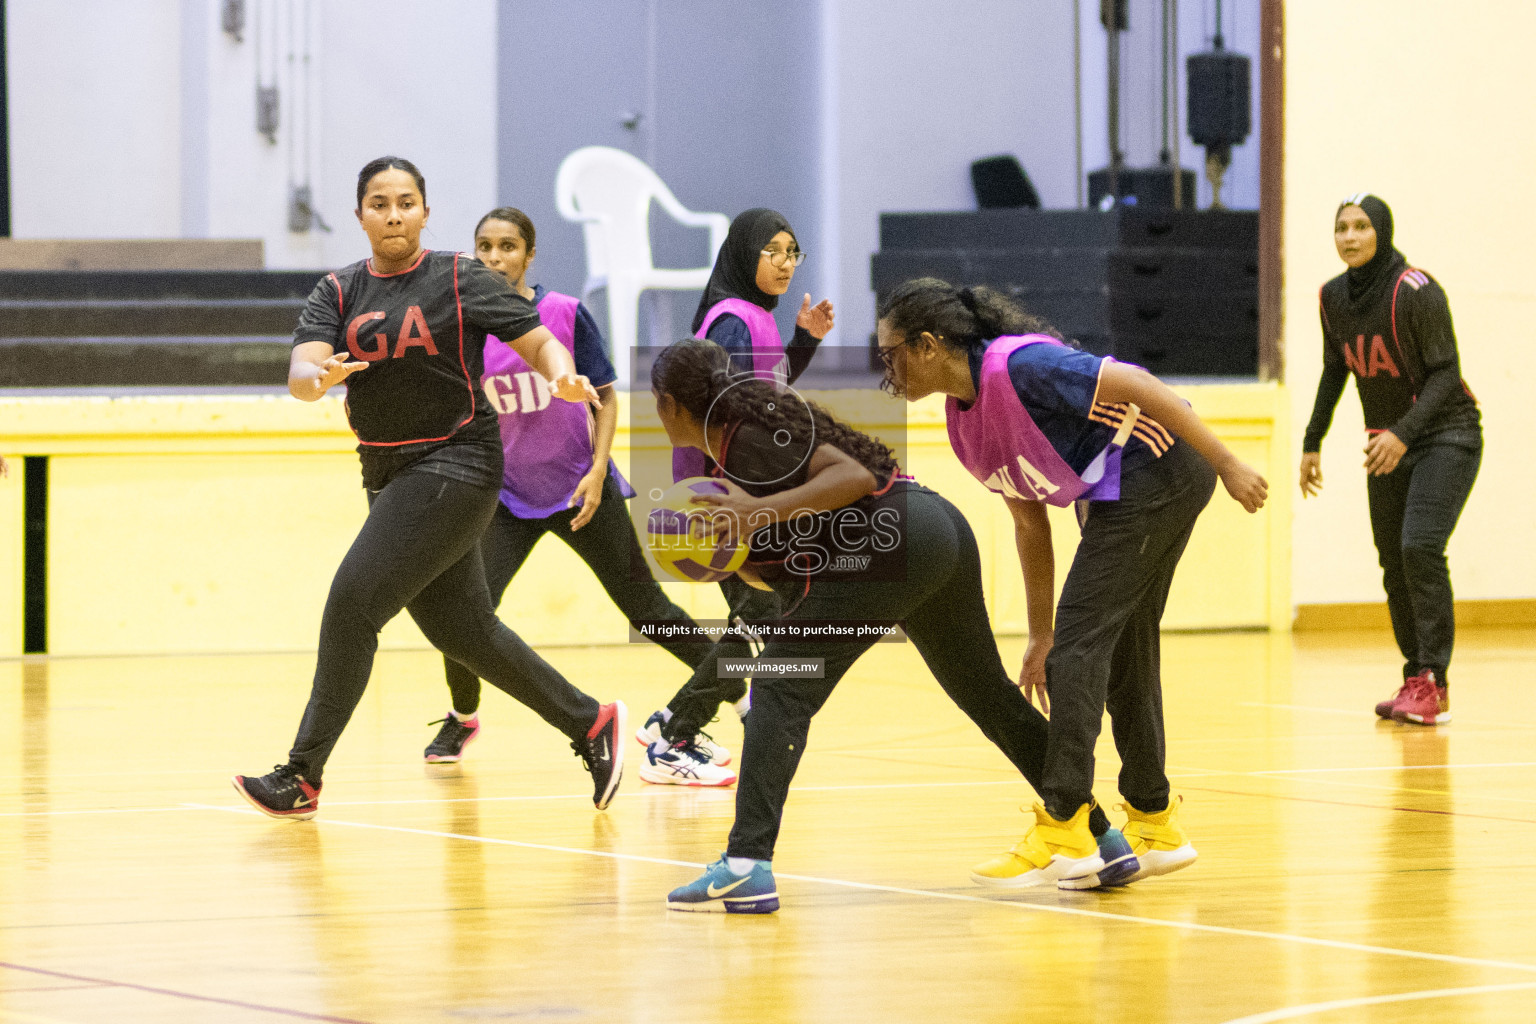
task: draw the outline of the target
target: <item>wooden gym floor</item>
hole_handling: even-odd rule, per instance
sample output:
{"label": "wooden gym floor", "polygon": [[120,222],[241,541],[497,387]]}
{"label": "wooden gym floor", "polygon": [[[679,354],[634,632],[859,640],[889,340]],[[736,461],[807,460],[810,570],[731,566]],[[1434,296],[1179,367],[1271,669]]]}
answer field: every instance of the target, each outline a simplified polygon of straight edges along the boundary
{"label": "wooden gym floor", "polygon": [[[817,721],[775,862],[785,909],[766,918],[666,913],[662,897],[720,851],[732,816],[732,793],[646,786],[632,772],[608,813],[593,813],[585,774],[560,738],[498,692],[486,691],[485,730],[462,767],[425,767],[419,755],[446,703],[438,661],[428,653],[388,653],[328,772],[321,816],[312,823],[270,821],[245,809],[227,783],[231,772],[261,772],[283,756],[308,688],[308,655],[0,661],[0,1023],[85,1022],[844,1021],[1531,1022],[1536,1009],[1536,631],[1465,633],[1457,650],[1455,724],[1435,731],[1376,722],[1369,705],[1390,689],[1397,662],[1385,634],[1167,636],[1164,642],[1170,765],[1201,860],[1189,871],[1115,892],[997,895],[970,885],[967,866],[1017,839],[1030,791],[943,697],[909,646],[880,646],[860,663]],[[623,697],[638,717],[658,706],[681,679],[676,664],[652,647],[549,650],[554,663],[599,697]],[[1113,803],[1113,752],[1101,745],[1100,800]],[[735,721],[719,726],[722,741],[739,744]]]}

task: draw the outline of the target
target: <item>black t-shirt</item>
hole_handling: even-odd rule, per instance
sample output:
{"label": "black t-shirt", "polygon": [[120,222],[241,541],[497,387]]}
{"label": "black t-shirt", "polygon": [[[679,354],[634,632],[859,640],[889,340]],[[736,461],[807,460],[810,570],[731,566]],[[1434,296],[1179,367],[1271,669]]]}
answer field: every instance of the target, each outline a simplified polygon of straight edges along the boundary
{"label": "black t-shirt", "polygon": [[[799,597],[811,580],[899,580],[905,578],[906,557],[904,524],[906,491],[913,485],[907,480],[879,480],[880,490],[841,508],[759,528],[751,534],[749,562],[764,580],[791,601]],[[785,436],[756,423],[744,422],[727,427],[722,464],[714,470],[757,498],[802,486],[809,477],[810,454],[805,443],[795,440],[779,443]]]}
{"label": "black t-shirt", "polygon": [[359,443],[364,486],[377,491],[407,465],[480,486],[498,487],[502,477],[502,452],[496,413],[480,387],[486,334],[513,340],[541,325],[534,305],[514,292],[502,277],[464,253],[425,251],[411,268],[391,275],[378,274],[367,259],[325,276],[312,291],[294,334],[294,345],[317,340],[370,365],[347,378],[346,414]]}
{"label": "black t-shirt", "polygon": [[1392,431],[1409,447],[1439,441],[1474,446],[1480,443],[1480,413],[1460,374],[1457,344],[1447,298],[1439,284],[1424,271],[1409,267],[1380,296],[1358,310],[1349,302],[1347,275],[1342,274],[1325,284],[1319,296],[1324,345],[1324,370],[1302,450],[1317,452],[1347,376],[1354,374],[1368,432]]}

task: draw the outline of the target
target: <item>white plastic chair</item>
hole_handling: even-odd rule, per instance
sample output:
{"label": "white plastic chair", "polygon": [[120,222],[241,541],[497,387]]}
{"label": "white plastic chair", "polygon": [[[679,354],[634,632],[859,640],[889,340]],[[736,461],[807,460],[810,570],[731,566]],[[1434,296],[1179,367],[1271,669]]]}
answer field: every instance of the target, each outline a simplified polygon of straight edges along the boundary
{"label": "white plastic chair", "polygon": [[[682,206],[651,167],[626,151],[600,145],[576,149],[561,162],[556,179],[556,207],[563,218],[583,225],[588,275],[582,289],[583,300],[600,288],[606,289],[609,325],[607,334],[620,386],[629,382],[631,353],[637,342],[639,297],[647,289],[694,290],[705,288],[716,256],[729,230],[729,219],[721,213],[691,211]],[[687,269],[663,269],[654,267],[649,234],[649,206],[653,199],[680,224],[710,230],[709,266]]]}

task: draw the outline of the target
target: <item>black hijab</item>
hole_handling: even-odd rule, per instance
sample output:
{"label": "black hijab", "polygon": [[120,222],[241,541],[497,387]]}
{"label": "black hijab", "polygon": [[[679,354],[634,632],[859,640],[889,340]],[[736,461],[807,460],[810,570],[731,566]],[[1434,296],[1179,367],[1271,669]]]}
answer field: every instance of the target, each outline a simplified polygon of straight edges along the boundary
{"label": "black hijab", "polygon": [[717,257],[710,277],[692,322],[692,331],[697,332],[711,308],[720,301],[730,298],[744,299],[771,312],[776,306],[779,296],[769,295],[757,287],[756,278],[761,252],[777,233],[782,231],[794,235],[789,223],[782,215],[770,209],[754,208],[739,214],[733,221]]}
{"label": "black hijab", "polygon": [[1358,312],[1363,311],[1376,302],[1407,265],[1406,258],[1393,247],[1393,217],[1389,206],[1380,198],[1368,193],[1358,193],[1341,202],[1335,213],[1336,222],[1339,212],[1349,206],[1359,206],[1368,217],[1376,233],[1376,253],[1365,266],[1347,269],[1348,298],[1351,309]]}

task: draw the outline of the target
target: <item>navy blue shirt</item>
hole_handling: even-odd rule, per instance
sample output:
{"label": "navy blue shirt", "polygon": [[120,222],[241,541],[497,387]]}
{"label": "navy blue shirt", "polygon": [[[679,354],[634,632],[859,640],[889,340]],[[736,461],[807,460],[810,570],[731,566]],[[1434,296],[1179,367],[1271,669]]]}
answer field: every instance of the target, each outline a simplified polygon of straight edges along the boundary
{"label": "navy blue shirt", "polygon": [[[1127,413],[1125,404],[1095,402],[1103,358],[1069,347],[1039,343],[1017,349],[1007,359],[1010,380],[1027,413],[1063,460],[1079,475],[1113,439]],[[1149,463],[1173,446],[1173,435],[1142,413],[1122,453],[1122,473]],[[979,383],[983,349],[975,347],[968,355],[973,381]]]}
{"label": "navy blue shirt", "polygon": [[[744,320],[734,314],[726,313],[718,317],[706,333],[707,339],[717,344],[730,355],[733,371],[751,372],[754,367],[752,355],[753,351],[750,329]],[[805,329],[797,324],[785,353],[788,363],[788,383],[794,383],[806,367],[820,342]]]}
{"label": "navy blue shirt", "polygon": [[[587,377],[595,389],[616,382],[616,373],[607,354],[604,340],[596,321],[584,303],[578,303],[573,324],[574,348],[574,361],[577,373]],[[549,292],[541,285],[535,285],[533,302],[536,306]]]}

